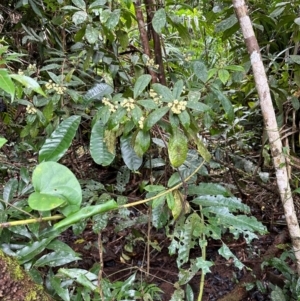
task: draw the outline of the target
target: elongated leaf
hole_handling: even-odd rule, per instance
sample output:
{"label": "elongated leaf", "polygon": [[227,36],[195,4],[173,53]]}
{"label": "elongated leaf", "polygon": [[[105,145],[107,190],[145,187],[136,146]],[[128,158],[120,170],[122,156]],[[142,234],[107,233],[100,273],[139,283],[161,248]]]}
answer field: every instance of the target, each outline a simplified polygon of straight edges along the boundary
{"label": "elongated leaf", "polygon": [[131,144],[132,137],[131,135],[126,137],[122,136],[120,140],[121,144],[121,149],[122,157],[126,165],[129,169],[134,171],[138,170],[141,165],[142,165],[143,159],[138,156],[134,150],[134,149]]}
{"label": "elongated leaf", "polygon": [[163,97],[164,100],[170,101],[175,100],[173,94],[170,89],[163,85],[157,83],[152,85],[153,90],[159,94],[159,95]]}
{"label": "elongated leaf", "polygon": [[101,121],[97,121],[94,126],[93,126],[91,135],[90,144],[91,155],[93,159],[97,164],[105,166],[109,165],[114,159],[115,158],[115,154],[113,154],[109,151],[107,146],[104,140],[104,136],[105,130],[104,125]]}
{"label": "elongated leaf", "polygon": [[46,265],[50,267],[56,267],[62,265],[78,260],[82,259],[79,257],[64,251],[57,251],[44,255],[35,262],[34,266],[38,267],[42,267]]}
{"label": "elongated leaf", "polygon": [[26,262],[30,260],[42,252],[47,246],[54,237],[53,236],[41,240],[41,241],[34,242],[24,247],[18,252],[17,253],[17,257],[20,264],[24,264]]}
{"label": "elongated leaf", "polygon": [[4,90],[6,93],[10,94],[11,98],[12,102],[13,101],[15,93],[15,86],[8,73],[6,69],[0,69],[0,89]]}
{"label": "elongated leaf", "polygon": [[183,164],[186,159],[188,150],[188,143],[187,139],[184,134],[183,134],[178,130],[174,130],[173,134],[170,138],[168,146],[168,151],[170,162],[173,167],[178,167]]}
{"label": "elongated leaf", "polygon": [[85,207],[74,213],[70,215],[61,221],[55,224],[53,228],[58,229],[66,226],[70,226],[84,219],[92,216],[98,214],[106,212],[118,208],[118,204],[113,200],[109,200],[103,204]]}
{"label": "elongated leaf", "polygon": [[72,0],[72,3],[76,6],[82,10],[85,10],[86,6],[85,1],[83,0]]}
{"label": "elongated leaf", "polygon": [[193,70],[198,79],[200,79],[205,84],[208,79],[208,73],[207,69],[205,65],[202,61],[195,61],[193,64]]}
{"label": "elongated leaf", "polygon": [[152,20],[152,25],[154,30],[159,34],[160,34],[163,28],[166,24],[166,13],[164,8],[160,8],[160,9],[156,11]]}
{"label": "elongated leaf", "polygon": [[70,301],[70,294],[68,289],[62,287],[61,280],[57,277],[51,276],[53,277],[49,277],[50,284],[51,286],[54,290],[59,296],[64,301]]}
{"label": "elongated leaf", "polygon": [[151,75],[145,74],[143,75],[141,75],[137,80],[134,86],[134,99],[136,99],[143,91],[149,84],[152,78]]}
{"label": "elongated leaf", "polygon": [[51,162],[44,162],[38,165],[33,172],[32,181],[35,192],[29,198],[28,202],[30,207],[35,210],[46,211],[53,209],[53,201],[58,206],[63,204],[66,205],[59,210],[66,216],[73,212],[77,211],[79,209],[82,199],[82,194],[80,185],[74,174],[66,167],[58,163],[49,161]]}
{"label": "elongated leaf", "polygon": [[148,132],[144,132],[141,130],[140,130],[137,135],[135,140],[134,149],[136,153],[139,157],[142,157],[145,152],[149,149],[151,139],[150,138],[150,133]]}
{"label": "elongated leaf", "polygon": [[103,96],[109,94],[110,94],[113,92],[113,88],[109,85],[105,83],[99,83],[95,85],[95,86],[88,90],[84,97],[84,101],[88,103],[89,102],[93,100],[102,100]]}
{"label": "elongated leaf", "polygon": [[169,110],[169,108],[167,107],[163,107],[161,108],[160,108],[151,112],[147,117],[145,120],[143,129],[145,130],[143,131],[148,131],[164,116]]}
{"label": "elongated leaf", "polygon": [[180,96],[182,93],[184,84],[182,80],[178,80],[175,84],[173,88],[173,91],[172,91],[174,98],[178,100]]}
{"label": "elongated leaf", "polygon": [[0,149],[7,141],[5,138],[1,137],[0,138]]}
{"label": "elongated leaf", "polygon": [[188,190],[188,194],[191,195],[222,195],[225,197],[232,196],[231,192],[223,186],[219,184],[213,183],[201,183],[198,185],[189,185]]}
{"label": "elongated leaf", "polygon": [[3,191],[3,200],[6,202],[10,202],[12,200],[16,193],[18,189],[18,180],[14,178],[11,178],[6,184]]}
{"label": "elongated leaf", "polygon": [[[203,206],[209,206],[224,207],[228,208],[231,212],[238,211],[242,211],[246,213],[250,213],[250,208],[246,205],[241,202],[241,200],[235,197],[224,197],[223,195],[202,195],[204,196],[200,196],[193,200],[194,203]],[[194,189],[194,192],[199,191],[201,187],[203,189],[202,193],[206,192],[211,193],[212,193],[211,189],[213,186],[211,183],[209,186],[203,185],[206,183],[202,183],[202,185],[191,187],[192,191],[192,193]],[[221,193],[222,191],[217,185],[215,194],[218,193],[218,189]]]}
{"label": "elongated leaf", "polygon": [[229,100],[220,90],[215,87],[212,86],[211,88],[213,93],[221,103],[224,110],[227,115],[229,121],[232,122],[234,119],[234,112],[232,104]]}
{"label": "elongated leaf", "polygon": [[43,91],[39,84],[38,85],[37,81],[30,77],[24,75],[14,74],[12,75],[10,75],[10,77],[19,82],[27,88],[29,88],[33,90],[39,94],[40,94],[45,97],[46,97],[46,95]]}
{"label": "elongated leaf", "polygon": [[85,35],[85,37],[88,43],[92,44],[96,43],[96,42],[98,39],[99,33],[97,29],[95,28],[90,24],[88,24],[86,28]]}
{"label": "elongated leaf", "polygon": [[66,152],[70,146],[80,123],[81,117],[76,115],[74,115],[64,120],[58,127],[51,135],[50,138],[47,138],[39,153],[39,162],[46,161],[58,161]]}

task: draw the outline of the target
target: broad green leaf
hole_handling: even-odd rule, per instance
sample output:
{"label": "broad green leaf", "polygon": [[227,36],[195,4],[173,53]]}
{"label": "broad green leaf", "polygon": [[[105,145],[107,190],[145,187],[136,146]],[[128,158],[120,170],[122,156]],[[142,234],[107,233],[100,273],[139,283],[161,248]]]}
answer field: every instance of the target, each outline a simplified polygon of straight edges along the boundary
{"label": "broad green leaf", "polygon": [[59,274],[63,275],[64,277],[66,276],[69,278],[73,279],[78,283],[84,287],[86,287],[90,290],[93,291],[97,289],[97,286],[93,284],[97,279],[97,275],[93,273],[89,272],[85,269],[80,269],[76,268],[72,269],[66,269],[62,268],[60,269],[59,270]]}
{"label": "broad green leaf", "polygon": [[113,88],[109,85],[105,83],[99,83],[95,85],[95,86],[88,90],[84,97],[84,101],[88,103],[88,102],[97,100],[99,101],[104,97],[102,96],[110,94],[113,92]]}
{"label": "broad green leaf", "polygon": [[126,137],[122,136],[120,140],[121,145],[121,149],[122,157],[126,165],[129,169],[134,171],[138,170],[141,165],[142,165],[143,159],[138,156],[135,151],[131,144],[132,140],[132,136],[131,135]]}
{"label": "broad green leaf", "polygon": [[74,254],[64,251],[54,251],[56,252],[49,253],[45,255],[44,255],[35,262],[33,266],[38,267],[42,267],[46,265],[46,266],[51,267],[56,267],[58,266],[67,264],[74,261],[80,260],[81,258],[77,256],[74,256]]}
{"label": "broad green leaf", "polygon": [[[207,183],[211,185],[205,185],[205,183],[203,183],[198,186],[191,187],[191,194],[193,194],[202,190],[203,189],[204,190],[198,194],[202,196],[200,196],[194,199],[193,202],[194,203],[201,206],[209,206],[224,207],[228,208],[231,212],[240,211],[242,211],[246,213],[250,213],[250,208],[246,205],[241,202],[241,200],[235,197],[225,197],[222,195],[226,192],[222,191],[222,190],[220,185],[215,184],[216,186],[216,192],[211,191],[214,185],[210,183]],[[223,194],[221,195],[217,195],[219,191]],[[213,195],[207,195],[211,193],[213,193]],[[205,196],[204,193],[208,193]],[[190,188],[189,191],[190,193]]]}
{"label": "broad green leaf", "polygon": [[174,133],[171,136],[169,140],[168,147],[168,152],[171,165],[176,168],[182,165],[186,159],[188,150],[188,143],[187,139],[183,133],[176,129],[174,129]]}
{"label": "broad green leaf", "polygon": [[181,124],[182,124],[185,129],[188,129],[190,125],[190,117],[189,113],[185,110],[181,112],[181,113],[177,115],[179,119]]}
{"label": "broad green leaf", "polygon": [[163,85],[157,83],[152,85],[153,90],[158,94],[163,97],[163,99],[169,102],[175,100],[173,94],[170,89]]}
{"label": "broad green leaf", "polygon": [[141,75],[137,80],[134,86],[134,99],[136,99],[144,90],[149,84],[152,78],[151,75],[145,74],[143,75]]}
{"label": "broad green leaf", "polygon": [[115,9],[114,11],[110,13],[108,20],[106,21],[105,25],[108,29],[113,30],[119,22],[121,10],[119,9]]}
{"label": "broad green leaf", "polygon": [[0,149],[7,141],[5,138],[1,137],[0,138]]}
{"label": "broad green leaf", "polygon": [[[30,207],[35,210],[43,211],[52,209],[52,202],[55,202],[59,207],[59,203],[64,206],[58,209],[66,216],[79,209],[82,199],[82,194],[80,185],[74,174],[66,167],[58,163],[49,161],[50,162],[44,162],[38,165],[33,172],[32,181],[35,192],[29,196],[28,202]],[[38,202],[38,193],[40,195],[40,199]]]}
{"label": "broad green leaf", "polygon": [[75,25],[78,25],[84,23],[88,17],[87,13],[84,11],[77,11],[77,13],[76,11],[72,17],[72,20]]}
{"label": "broad green leaf", "polygon": [[185,291],[186,299],[188,301],[194,301],[194,294],[192,289],[190,285],[188,284],[187,283]]}
{"label": "broad green leaf", "polygon": [[211,89],[214,95],[221,103],[224,110],[227,115],[228,120],[231,122],[234,120],[234,112],[232,104],[228,98],[217,88],[213,86],[211,86]]}
{"label": "broad green leaf", "polygon": [[222,195],[225,197],[232,196],[231,192],[223,186],[219,184],[215,183],[201,183],[198,185],[189,185],[188,190],[188,194],[191,195]]}
{"label": "broad green leaf", "polygon": [[224,69],[220,69],[218,72],[218,76],[222,83],[225,85],[230,77],[230,75],[228,71]]}
{"label": "broad green leaf", "polygon": [[12,178],[8,180],[8,181],[5,185],[4,189],[3,190],[3,200],[6,202],[10,202],[12,200],[16,193],[18,189],[18,180],[16,178]]}
{"label": "broad green leaf", "polygon": [[88,24],[86,28],[85,35],[85,37],[87,41],[89,44],[93,44],[97,42],[99,34],[99,31],[90,24]]}
{"label": "broad green leaf", "polygon": [[152,25],[154,30],[159,34],[161,34],[162,29],[165,27],[166,23],[166,13],[164,8],[160,8],[160,9],[156,11],[152,20]]}
{"label": "broad green leaf", "polygon": [[151,112],[147,117],[145,120],[143,129],[144,131],[148,131],[164,116],[169,110],[169,108],[167,107],[164,107],[160,108]]}
{"label": "broad green leaf", "polygon": [[[162,202],[157,204],[157,205],[152,208],[152,223],[155,228],[159,229],[165,226],[169,219],[169,210],[167,206],[165,206],[165,202],[163,200]],[[164,196],[163,196],[162,199],[166,197]]]}
{"label": "broad green leaf", "polygon": [[68,226],[70,226],[84,219],[94,216],[94,215],[102,213],[113,210],[118,208],[118,204],[113,200],[111,200],[99,205],[94,205],[85,207],[76,212],[71,214],[67,217],[54,225],[54,228],[57,229]]}
{"label": "broad green leaf", "polygon": [[66,152],[70,146],[80,123],[81,117],[74,115],[64,120],[45,142],[41,149],[39,153],[39,162],[48,161],[58,161]]}
{"label": "broad green leaf", "polygon": [[84,0],[72,0],[72,2],[74,5],[82,10],[85,10],[86,9],[86,5]]}
{"label": "broad green leaf", "polygon": [[35,257],[43,251],[51,241],[52,239],[53,241],[54,236],[53,236],[34,242],[24,247],[19,251],[17,253],[17,257],[20,264],[23,264],[28,261]]}
{"label": "broad green leaf", "polygon": [[31,194],[30,195],[28,201],[29,206],[34,209],[36,210],[43,211],[47,211],[52,210],[61,206],[67,204],[67,200],[62,196],[58,196],[50,194],[35,192]]}
{"label": "broad green leaf", "polygon": [[300,55],[290,55],[289,58],[291,61],[297,64],[300,64]]}
{"label": "broad green leaf", "polygon": [[183,89],[184,84],[182,80],[178,80],[174,85],[172,93],[174,97],[174,99],[180,100],[179,99],[180,95],[181,96]]}
{"label": "broad green leaf", "polygon": [[217,33],[220,32],[224,31],[230,28],[235,25],[238,21],[236,16],[237,15],[233,14],[231,16],[223,20],[216,25],[215,30]]}
{"label": "broad green leaf", "polygon": [[11,98],[12,102],[13,101],[15,93],[15,86],[8,73],[6,69],[0,69],[0,89],[4,90],[6,93],[10,94]]}
{"label": "broad green leaf", "polygon": [[142,157],[143,155],[149,148],[151,140],[149,132],[145,132],[141,130],[140,130],[137,135],[135,139],[134,149],[136,153],[139,157]]}
{"label": "broad green leaf", "polygon": [[42,96],[46,97],[46,95],[43,91],[39,84],[38,85],[37,81],[32,78],[28,76],[23,75],[13,74],[14,75],[10,75],[10,77],[19,82],[27,88],[29,88],[33,90],[37,93],[42,95]]}
{"label": "broad green leaf", "polygon": [[53,288],[56,294],[57,293],[60,298],[64,301],[70,301],[70,294],[68,289],[67,288],[63,288],[61,283],[61,279],[60,279],[56,276],[50,276],[49,279],[52,290]]}
{"label": "broad green leaf", "polygon": [[208,79],[208,73],[207,69],[205,65],[202,61],[195,61],[193,64],[193,70],[198,79],[200,79],[205,84]]}
{"label": "broad green leaf", "polygon": [[240,72],[245,72],[245,70],[243,66],[237,65],[227,65],[229,66],[224,66],[224,69],[235,71]]}
{"label": "broad green leaf", "polygon": [[95,123],[95,124],[92,129],[91,137],[90,142],[90,147],[91,155],[93,159],[96,163],[100,165],[107,166],[111,164],[115,157],[115,154],[113,154],[109,151],[104,139],[104,135],[105,131],[104,124],[100,120]]}

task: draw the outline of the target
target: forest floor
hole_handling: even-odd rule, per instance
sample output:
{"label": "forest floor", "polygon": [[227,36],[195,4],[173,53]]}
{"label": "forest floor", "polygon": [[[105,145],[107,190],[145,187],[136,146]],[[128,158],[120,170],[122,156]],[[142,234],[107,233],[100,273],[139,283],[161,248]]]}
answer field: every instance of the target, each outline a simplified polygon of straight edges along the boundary
{"label": "forest floor", "polygon": [[[223,174],[210,177],[209,181],[228,184],[235,188],[236,196],[249,206],[253,215],[266,226],[269,232],[265,235],[258,236],[249,246],[242,237],[237,240],[233,239],[232,235],[225,233],[222,239],[236,256],[246,267],[240,270],[235,267],[232,260],[227,260],[219,255],[218,250],[221,246],[221,241],[209,240],[207,248],[207,260],[212,260],[214,264],[205,278],[203,301],[270,300],[268,287],[269,282],[282,287],[284,283],[282,278],[277,271],[271,268],[260,269],[262,262],[270,258],[280,256],[282,251],[278,246],[290,243],[285,223],[283,209],[277,191],[275,178],[271,177],[267,186],[256,179],[242,177],[230,162],[226,162],[226,168]],[[109,222],[108,226],[102,231],[104,272],[102,277],[106,277],[113,281],[121,281],[126,279],[134,272],[138,272],[143,279],[150,283],[155,283],[164,293],[161,300],[169,301],[174,290],[174,285],[178,280],[178,270],[175,256],[170,256],[168,248],[170,242],[164,230],[148,229],[149,223],[143,223],[116,231],[114,222]],[[77,252],[81,254],[82,260],[76,264],[78,268],[90,269],[100,258],[97,241],[98,237],[92,230],[92,225],[88,224],[85,230],[79,235],[74,235],[70,228],[60,238]],[[72,149],[64,158],[62,162],[70,168],[79,179],[91,179],[105,184],[114,185],[117,169],[99,167],[93,163],[89,155],[74,156]],[[147,242],[136,243],[130,253],[126,247],[128,243],[128,237],[133,231],[137,231],[146,235],[150,234],[151,240],[156,242],[161,251],[151,247],[149,255],[147,255]],[[128,200],[141,199],[145,196],[139,194],[138,185],[141,180],[132,175],[126,188]],[[247,292],[245,285],[256,281],[261,281],[266,289],[265,295],[255,287]],[[189,282],[195,295],[199,293],[200,272]],[[190,258],[196,258],[201,256],[200,248],[196,248],[191,251]],[[135,209],[139,212],[147,212],[148,206],[141,206]],[[241,179],[244,184],[236,189],[236,185]],[[3,152],[9,154],[9,146]]]}

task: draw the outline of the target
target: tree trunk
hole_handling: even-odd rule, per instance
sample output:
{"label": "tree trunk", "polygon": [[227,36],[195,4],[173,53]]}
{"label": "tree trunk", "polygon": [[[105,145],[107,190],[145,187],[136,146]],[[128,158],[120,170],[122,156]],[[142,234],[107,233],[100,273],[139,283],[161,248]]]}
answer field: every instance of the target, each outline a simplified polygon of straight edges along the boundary
{"label": "tree trunk", "polygon": [[273,162],[276,172],[276,178],[281,200],[284,208],[285,217],[291,238],[294,251],[297,263],[297,271],[300,276],[300,230],[294,206],[291,189],[289,183],[286,160],[283,152],[281,139],[277,124],[269,87],[266,74],[260,53],[260,49],[256,38],[253,29],[244,0],[232,0],[239,21],[250,57],[256,86],[257,89],[265,127],[269,140]]}
{"label": "tree trunk", "polygon": [[0,250],[0,300],[5,301],[54,301],[44,290],[42,286],[35,283],[25,271],[21,268],[16,259],[15,259],[4,254],[2,250]]}

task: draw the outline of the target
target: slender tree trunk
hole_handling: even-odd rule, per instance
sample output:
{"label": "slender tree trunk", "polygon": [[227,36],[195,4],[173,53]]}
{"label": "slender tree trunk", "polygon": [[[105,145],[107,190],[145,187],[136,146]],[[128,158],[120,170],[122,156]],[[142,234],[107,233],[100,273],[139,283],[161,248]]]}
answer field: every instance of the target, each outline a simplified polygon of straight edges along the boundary
{"label": "slender tree trunk", "polygon": [[268,135],[274,166],[276,170],[276,175],[277,183],[281,199],[284,209],[285,216],[291,239],[297,263],[297,271],[300,276],[300,230],[294,206],[288,175],[285,157],[283,153],[282,144],[277,124],[269,87],[263,63],[261,58],[259,46],[256,38],[253,29],[244,0],[232,0],[243,34],[248,52],[249,52],[256,86],[258,92],[265,128]]}
{"label": "slender tree trunk", "polygon": [[[134,4],[136,16],[138,24],[138,28],[139,28],[141,42],[143,46],[144,54],[146,54],[150,60],[151,56],[151,52],[148,37],[145,23],[144,21],[143,12],[141,8],[141,2],[140,0],[136,0],[133,4]],[[152,83],[154,83],[158,82],[158,78],[156,73],[150,68],[149,66],[148,71],[152,78]]]}

